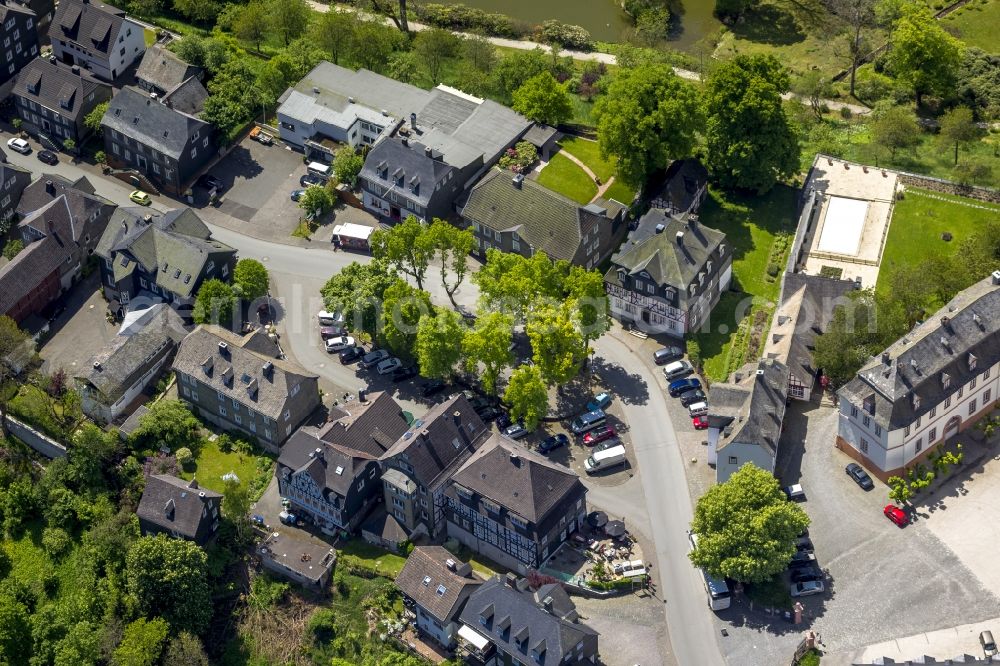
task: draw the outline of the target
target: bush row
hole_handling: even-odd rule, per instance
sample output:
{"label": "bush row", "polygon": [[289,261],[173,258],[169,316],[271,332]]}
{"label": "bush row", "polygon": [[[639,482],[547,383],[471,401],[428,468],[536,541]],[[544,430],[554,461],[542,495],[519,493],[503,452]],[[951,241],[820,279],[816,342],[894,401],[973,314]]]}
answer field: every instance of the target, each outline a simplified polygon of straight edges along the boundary
{"label": "bush row", "polygon": [[589,32],[580,26],[566,24],[553,20],[548,20],[538,27],[499,13],[494,13],[461,4],[446,5],[435,3],[413,5],[410,11],[419,22],[450,30],[480,32],[489,36],[519,39],[531,37],[544,43],[554,43],[570,49],[589,51],[594,49],[594,42]]}

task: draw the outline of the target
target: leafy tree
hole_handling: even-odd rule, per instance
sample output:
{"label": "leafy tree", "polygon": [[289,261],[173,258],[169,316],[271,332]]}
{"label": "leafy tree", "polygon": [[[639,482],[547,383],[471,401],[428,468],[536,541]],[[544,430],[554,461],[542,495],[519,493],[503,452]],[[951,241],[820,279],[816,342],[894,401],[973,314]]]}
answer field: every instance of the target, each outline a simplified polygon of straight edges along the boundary
{"label": "leafy tree", "polygon": [[389,77],[405,83],[413,83],[418,80],[422,67],[420,59],[414,51],[406,51],[404,52],[396,52],[391,55],[388,60],[386,70]]}
{"label": "leafy tree", "polygon": [[461,316],[453,310],[439,309],[434,313],[421,317],[418,324],[415,347],[415,355],[423,376],[430,378],[445,378],[451,376],[462,354],[462,344],[465,328]]}
{"label": "leafy tree", "polygon": [[865,31],[875,26],[876,15],[875,8],[876,0],[826,0],[826,4],[833,13],[844,20],[847,26],[848,54],[850,73],[849,94],[855,96],[856,70],[863,62],[870,49],[865,38]]}
{"label": "leafy tree", "polygon": [[483,371],[479,374],[484,390],[491,395],[497,395],[498,388],[497,381],[502,370],[513,363],[513,356],[510,350],[514,322],[511,316],[494,310],[479,317],[475,326],[464,334],[462,345],[465,361],[466,371],[475,373],[483,365]]}
{"label": "leafy tree", "polygon": [[256,51],[261,52],[261,42],[265,40],[271,28],[271,18],[270,14],[271,8],[261,0],[254,1],[238,7],[232,25],[232,32],[240,39],[254,44]]}
{"label": "leafy tree", "polygon": [[308,213],[316,215],[325,213],[332,209],[335,202],[333,194],[327,187],[320,185],[310,185],[302,195],[297,205]]}
{"label": "leafy tree", "polygon": [[232,287],[228,284],[218,279],[213,278],[203,282],[197,293],[192,313],[195,322],[199,324],[209,323],[214,324],[221,324],[228,323],[232,317],[235,301],[235,297]]}
{"label": "leafy tree", "polygon": [[9,260],[13,260],[24,248],[24,242],[15,238],[8,241],[2,251],[3,257]]}
{"label": "leafy tree", "polygon": [[609,300],[605,289],[603,276],[596,270],[589,270],[574,264],[565,280],[567,292],[567,305],[574,313],[574,320],[583,341],[583,352],[588,358],[590,353],[590,343],[600,337],[609,330],[611,325]]}
{"label": "leafy tree", "polygon": [[361,0],[359,5],[366,9],[370,9],[376,13],[385,16],[390,19],[401,33],[405,34],[409,32],[408,23],[407,0]]}
{"label": "leafy tree", "polygon": [[112,577],[118,581],[125,567],[126,555],[139,536],[138,520],[134,512],[126,508],[113,516],[99,520],[84,534],[82,539],[84,556],[88,565],[97,575]]}
{"label": "leafy tree", "polygon": [[708,161],[710,169],[724,187],[745,189],[763,193],[771,189],[779,179],[789,177],[798,170],[800,149],[796,132],[784,112],[781,96],[789,87],[788,71],[772,56],[739,56],[717,67],[707,80],[705,96],[708,115],[707,132]]}
{"label": "leafy tree", "polygon": [[[6,315],[0,315],[0,386],[6,386],[15,375],[13,370],[4,359],[22,346],[28,339],[28,335],[20,329],[15,321]],[[0,412],[7,414],[8,399],[12,397],[9,391],[0,389]],[[8,433],[5,419],[0,418],[0,432],[5,437]]]}
{"label": "leafy tree", "polygon": [[[954,256],[959,265],[964,269],[964,278],[954,290],[955,292],[970,285],[975,281],[1000,269],[1000,221],[993,220],[988,222],[961,243],[958,251]],[[942,302],[949,300],[955,294],[949,294],[946,298],[942,298]]]}
{"label": "leafy tree", "polygon": [[238,479],[233,475],[227,475],[224,479],[222,510],[224,514],[233,524],[236,529],[237,537],[242,544],[245,540],[250,530],[249,516],[252,503],[250,497],[247,481]]}
{"label": "leafy tree", "polygon": [[536,253],[529,258],[491,248],[487,252],[487,263],[473,276],[473,282],[480,287],[480,309],[499,310],[512,313],[517,321],[524,321],[531,310],[547,299],[552,302],[560,302],[564,299],[563,282],[569,270],[569,263],[565,261],[552,262],[543,252]]}
{"label": "leafy tree", "polygon": [[198,438],[201,424],[184,403],[178,400],[158,400],[150,405],[147,413],[140,417],[139,425],[132,435],[133,447],[138,450],[149,449],[157,449],[164,446],[174,451],[182,447],[191,447]]}
{"label": "leafy tree", "polygon": [[105,101],[98,104],[88,113],[84,116],[84,125],[90,130],[95,133],[100,134],[102,130],[102,119],[109,106],[109,102]]}
{"label": "leafy tree", "polygon": [[163,666],[209,666],[210,662],[201,641],[197,636],[187,632],[182,632],[170,639],[163,658]]}
{"label": "leafy tree", "polygon": [[125,579],[127,592],[134,600],[140,613],[148,617],[159,615],[168,622],[173,631],[188,631],[200,634],[207,626],[212,614],[206,554],[200,547],[189,541],[171,539],[162,534],[154,537],[142,537],[131,546],[126,557]]}
{"label": "leafy tree", "polygon": [[357,21],[356,15],[349,11],[338,11],[337,8],[331,7],[331,11],[326,12],[319,15],[313,30],[313,37],[316,43],[328,53],[334,64],[339,64],[340,59],[349,51],[352,42]]}
{"label": "leafy tree", "polygon": [[402,359],[412,359],[414,356],[418,327],[421,318],[430,314],[434,310],[428,293],[413,287],[403,280],[398,278],[384,293],[384,309],[382,313],[382,329],[381,336],[387,348]]}
{"label": "leafy tree", "polygon": [[364,162],[364,158],[360,155],[351,146],[342,146],[336,153],[332,165],[333,170],[338,181],[348,185],[353,188],[356,184],[358,176],[363,167]]}
{"label": "leafy tree", "polygon": [[712,487],[697,501],[691,530],[698,538],[698,546],[689,555],[692,562],[715,576],[729,578],[746,583],[761,583],[784,571],[796,550],[793,540],[809,526],[809,518],[801,508],[787,499],[774,475],[747,462],[726,481]]}
{"label": "leafy tree", "polygon": [[876,115],[871,124],[872,139],[876,144],[889,150],[892,158],[894,158],[897,150],[914,147],[919,143],[919,136],[920,128],[913,113],[904,107],[894,106]]}
{"label": "leafy tree", "polygon": [[9,594],[0,594],[0,662],[11,665],[27,663],[30,655],[31,638],[29,622],[29,612],[25,605]]}
{"label": "leafy tree", "polygon": [[400,47],[400,33],[394,31],[378,21],[363,20],[357,22],[351,44],[351,58],[364,68],[379,72],[383,70],[391,54]]}
{"label": "leafy tree", "polygon": [[482,36],[476,35],[466,35],[462,41],[461,49],[462,53],[462,60],[467,62],[476,69],[482,72],[489,72],[497,62],[497,52],[495,47],[489,40]]}
{"label": "leafy tree", "polygon": [[283,38],[285,46],[289,45],[291,41],[303,35],[308,27],[311,16],[311,10],[305,0],[270,0],[268,16],[272,27]]}
{"label": "leafy tree", "polygon": [[192,35],[180,40],[176,40],[170,43],[169,48],[183,60],[193,65],[205,68],[212,76],[219,71],[230,59],[231,54],[229,45],[217,38],[204,38]]}
{"label": "leafy tree", "polygon": [[423,289],[423,282],[430,260],[433,255],[432,239],[428,233],[428,228],[411,215],[402,222],[389,229],[378,229],[371,235],[370,244],[373,257],[386,261],[394,269],[414,278],[419,289]]}
{"label": "leafy tree", "polygon": [[107,164],[107,157],[106,153],[102,150],[97,150],[94,155],[95,162],[99,164],[103,165]]}
{"label": "leafy tree", "polygon": [[106,432],[92,423],[85,423],[73,433],[71,444],[67,451],[66,483],[79,493],[96,494],[105,491],[116,484],[115,464],[122,450],[121,440],[116,433]]}
{"label": "leafy tree", "polygon": [[832,95],[832,87],[829,80],[820,72],[816,70],[809,70],[796,80],[792,90],[799,96],[807,100],[817,120],[822,120],[824,99]]}
{"label": "leafy tree", "polygon": [[101,658],[101,627],[90,621],[83,620],[75,623],[68,628],[64,637],[56,644],[53,662],[53,666],[74,666],[82,664],[92,664],[99,663]]}
{"label": "leafy tree", "polygon": [[139,618],[125,627],[124,633],[121,641],[113,653],[113,662],[115,666],[153,666],[158,663],[166,643],[169,630],[167,623],[161,617],[150,620]]}
{"label": "leafy tree", "polygon": [[578,374],[583,357],[584,340],[573,320],[572,313],[568,305],[560,306],[549,305],[534,311],[529,318],[525,330],[531,343],[535,365],[539,368],[543,380],[549,385],[560,385],[568,382]]}
{"label": "leafy tree", "polygon": [[887,479],[887,483],[890,488],[889,500],[901,505],[906,504],[912,497],[914,493],[905,479],[898,476],[892,476]]}
{"label": "leafy tree", "polygon": [[689,156],[694,148],[697,134],[703,126],[704,116],[697,92],[692,85],[679,79],[668,65],[645,65],[631,70],[621,69],[611,82],[605,95],[599,98],[594,107],[593,114],[597,122],[601,154],[616,156],[618,176],[631,185],[640,186],[655,171],[666,167],[671,160]]}
{"label": "leafy tree", "polygon": [[398,279],[390,272],[387,263],[377,259],[367,264],[352,263],[330,278],[320,290],[327,310],[343,312],[347,323],[352,330],[363,331],[375,338],[381,323],[382,309],[385,292]]}
{"label": "leafy tree", "polygon": [[670,30],[671,20],[670,12],[665,7],[656,7],[643,10],[636,16],[635,25],[635,31],[641,43],[647,46],[653,46],[667,38]]}
{"label": "leafy tree", "polygon": [[510,100],[514,92],[522,86],[525,82],[543,72],[549,70],[549,61],[544,51],[540,47],[530,51],[518,51],[504,55],[492,69],[493,87],[498,97],[505,102]]}
{"label": "leafy tree", "polygon": [[214,75],[208,84],[209,96],[205,101],[202,119],[215,125],[227,137],[236,129],[254,117],[263,106],[274,101],[268,97],[264,88],[259,84],[257,75],[248,59],[238,58],[225,62]]}
{"label": "leafy tree", "polygon": [[471,229],[462,230],[443,220],[434,218],[427,232],[434,254],[440,264],[441,283],[450,300],[455,304],[454,295],[464,281],[468,268],[468,256],[476,246],[476,241]]}
{"label": "leafy tree", "polygon": [[505,402],[510,405],[510,416],[516,421],[523,421],[525,428],[531,431],[537,428],[542,418],[546,415],[548,407],[548,389],[538,366],[522,365],[513,370],[504,395]]}
{"label": "leafy tree", "polygon": [[73,152],[76,147],[76,142],[73,138],[68,138],[63,140],[62,144],[64,149],[68,152]]}
{"label": "leafy tree", "polygon": [[268,271],[260,261],[245,258],[238,261],[233,272],[234,291],[237,291],[241,298],[252,301],[267,294],[269,289],[269,278]]}
{"label": "leafy tree", "polygon": [[512,108],[532,120],[554,126],[568,121],[572,116],[573,110],[571,97],[565,85],[558,82],[549,72],[545,71],[528,80],[513,93],[513,101]]}
{"label": "leafy tree", "polygon": [[162,12],[165,4],[164,0],[129,0],[127,7],[128,12],[137,16],[148,18],[154,17]]}
{"label": "leafy tree", "polygon": [[930,10],[920,3],[911,3],[903,9],[902,15],[895,24],[890,60],[894,72],[899,79],[913,88],[918,106],[922,104],[923,95],[929,93],[943,94],[949,91],[963,58],[963,48],[961,42],[947,33],[933,16]]}
{"label": "leafy tree", "polygon": [[943,142],[954,145],[954,163],[958,165],[959,145],[970,143],[977,140],[982,136],[983,132],[975,122],[971,109],[964,106],[959,106],[947,111],[940,119],[940,137]]}
{"label": "leafy tree", "polygon": [[455,56],[461,46],[461,39],[450,31],[438,28],[431,28],[418,33],[413,41],[413,48],[420,61],[424,64],[433,84],[440,81],[441,68],[447,60]]}
{"label": "leafy tree", "polygon": [[214,0],[173,0],[172,4],[175,11],[193,22],[205,25],[213,24],[221,9],[221,5]]}

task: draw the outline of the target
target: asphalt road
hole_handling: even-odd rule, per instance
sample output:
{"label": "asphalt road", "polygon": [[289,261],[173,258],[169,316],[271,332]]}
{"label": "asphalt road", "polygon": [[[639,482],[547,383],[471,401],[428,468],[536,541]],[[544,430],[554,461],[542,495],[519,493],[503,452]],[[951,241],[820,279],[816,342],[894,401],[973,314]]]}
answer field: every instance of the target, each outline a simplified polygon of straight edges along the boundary
{"label": "asphalt road", "polygon": [[[659,594],[664,601],[674,663],[712,666],[724,663],[716,636],[715,620],[697,573],[686,558],[688,547],[686,533],[692,514],[683,463],[655,370],[631,351],[627,334],[619,339],[611,334],[594,343],[596,354],[609,370],[602,374],[610,389],[622,398],[624,416],[629,424],[649,521],[648,528],[655,545],[660,584]],[[317,289],[331,276],[353,261],[368,261],[367,255],[280,244],[250,237],[209,224],[215,238],[238,249],[240,257],[258,259],[266,265],[273,279],[274,296],[282,300],[284,335],[282,342],[299,362],[348,391],[367,386],[369,377],[356,375],[353,368],[344,368],[319,346],[314,315],[322,306]],[[9,161],[39,172],[54,173],[73,179],[86,174],[100,195],[124,204],[131,189],[126,183],[94,173],[92,168],[71,164],[62,154],[56,167],[43,166],[33,155],[24,156],[7,150]],[[447,302],[434,268],[430,269],[426,286],[435,302]],[[473,306],[478,295],[473,285],[467,283],[455,297],[461,306]],[[153,207],[160,211],[178,206],[177,201],[155,196]],[[605,503],[613,503],[613,497],[605,497]]]}

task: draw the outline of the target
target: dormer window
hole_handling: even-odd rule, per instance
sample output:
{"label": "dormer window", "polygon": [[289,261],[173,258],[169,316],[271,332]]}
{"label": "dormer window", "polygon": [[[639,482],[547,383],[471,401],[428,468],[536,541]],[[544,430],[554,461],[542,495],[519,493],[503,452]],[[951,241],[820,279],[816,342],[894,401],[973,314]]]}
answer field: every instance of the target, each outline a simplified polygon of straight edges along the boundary
{"label": "dormer window", "polygon": [[916,409],[915,410],[920,408],[920,399],[918,395],[914,394],[912,396],[912,401],[913,409]]}
{"label": "dormer window", "polygon": [[950,384],[951,378],[947,373],[942,373],[941,378],[943,390],[947,390],[950,388]]}
{"label": "dormer window", "polygon": [[874,395],[870,395],[864,399],[863,404],[863,409],[870,414],[875,414],[875,400]]}
{"label": "dormer window", "polygon": [[724,243],[719,245],[719,255],[720,257],[724,256],[726,247]]}
{"label": "dormer window", "polygon": [[968,363],[970,371],[975,371],[977,364],[977,357],[970,353],[968,356]]}

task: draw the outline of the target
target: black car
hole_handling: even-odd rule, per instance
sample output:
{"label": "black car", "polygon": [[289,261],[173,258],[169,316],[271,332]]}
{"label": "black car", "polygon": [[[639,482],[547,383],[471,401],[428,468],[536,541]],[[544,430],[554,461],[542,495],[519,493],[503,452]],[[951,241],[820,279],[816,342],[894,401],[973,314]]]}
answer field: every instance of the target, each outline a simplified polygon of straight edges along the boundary
{"label": "black car", "polygon": [[211,174],[206,173],[199,177],[197,181],[197,185],[207,190],[215,189],[217,192],[221,192],[224,188],[222,181],[217,177]]}
{"label": "black car", "polygon": [[816,556],[812,553],[801,551],[797,551],[792,557],[789,566],[792,569],[798,569],[814,567],[816,566]]}
{"label": "black car", "polygon": [[325,180],[320,177],[312,174],[304,174],[300,179],[300,187],[307,188],[314,185],[319,185],[321,186],[325,184]]}
{"label": "black car", "polygon": [[690,390],[681,394],[680,401],[684,407],[697,402],[707,401],[707,397],[703,390],[699,389],[693,389],[695,390]]}
{"label": "black car", "polygon": [[353,347],[349,347],[343,350],[339,353],[339,357],[341,364],[346,365],[356,362],[365,354],[365,349],[355,346]]}
{"label": "black car", "polygon": [[447,386],[445,382],[439,379],[434,379],[426,382],[423,386],[422,395],[426,397],[436,394],[444,390]]}
{"label": "black car", "polygon": [[653,355],[654,362],[658,365],[664,365],[669,362],[680,359],[684,356],[684,352],[681,348],[674,346],[668,346],[655,351]]}
{"label": "black car", "polygon": [[498,407],[490,405],[476,412],[479,417],[482,421],[487,422],[500,419],[501,416],[505,416],[505,412]]}
{"label": "black car", "polygon": [[392,376],[392,381],[395,383],[399,383],[407,380],[417,375],[419,370],[414,366],[402,366],[393,371]]}
{"label": "black car", "polygon": [[539,445],[538,449],[539,453],[546,454],[570,443],[567,435],[560,433],[546,438]]}
{"label": "black car", "polygon": [[824,580],[825,577],[822,571],[816,566],[793,570],[791,573],[791,580],[796,583],[800,582],[819,581]]}
{"label": "black car", "polygon": [[856,463],[849,463],[845,469],[846,473],[864,490],[869,491],[875,487],[870,476]]}
{"label": "black car", "polygon": [[512,421],[508,413],[502,411],[496,418],[496,425],[501,431],[511,425]]}
{"label": "black car", "polygon": [[795,544],[797,552],[803,552],[812,553],[814,549],[813,545],[810,539],[806,537],[803,537],[796,540]]}
{"label": "black car", "polygon": [[55,165],[58,163],[58,159],[57,155],[53,152],[48,150],[40,150],[36,155],[39,161],[49,165]]}

